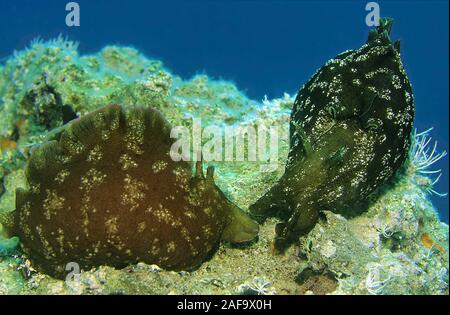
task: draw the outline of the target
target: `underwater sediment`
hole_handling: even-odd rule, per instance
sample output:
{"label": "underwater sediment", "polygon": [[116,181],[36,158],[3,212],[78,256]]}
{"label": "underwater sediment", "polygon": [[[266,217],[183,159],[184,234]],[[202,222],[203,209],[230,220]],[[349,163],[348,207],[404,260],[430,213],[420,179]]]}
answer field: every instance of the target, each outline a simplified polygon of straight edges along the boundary
{"label": "underwater sediment", "polygon": [[414,157],[422,142],[420,136],[412,138],[408,159],[399,172],[369,197],[369,204],[357,216],[324,211],[308,234],[302,236],[282,255],[274,255],[272,242],[275,238],[275,227],[280,221],[271,217],[261,224],[258,241],[243,248],[235,248],[225,243],[220,244],[214,254],[196,269],[169,271],[157,265],[134,262],[123,268],[98,264],[90,270],[85,270],[77,281],[61,281],[33,266],[32,256],[20,249],[18,238],[9,238],[6,232],[7,220],[16,209],[16,188],[28,190],[26,165],[33,152],[50,139],[58,139],[64,131],[64,123],[76,117],[83,117],[102,108],[107,104],[125,104],[130,108],[146,105],[160,111],[171,125],[190,125],[192,117],[201,118],[206,124],[251,125],[261,122],[280,127],[278,167],[274,172],[260,172],[260,161],[206,163],[215,166],[215,183],[233,204],[245,211],[278,182],[283,175],[289,152],[289,120],[296,99],[287,94],[277,99],[258,101],[250,100],[231,83],[213,80],[203,75],[186,81],[167,71],[159,61],[148,59],[132,48],[111,46],[94,55],[80,56],[74,43],[61,38],[47,42],[36,41],[27,49],[17,53],[0,66],[0,134],[2,157],[0,165],[1,188],[0,193],[0,220],[3,224],[0,233],[0,293],[5,294],[238,294],[448,294],[448,225],[440,221],[436,210],[427,198],[433,181],[416,171],[418,160]]}

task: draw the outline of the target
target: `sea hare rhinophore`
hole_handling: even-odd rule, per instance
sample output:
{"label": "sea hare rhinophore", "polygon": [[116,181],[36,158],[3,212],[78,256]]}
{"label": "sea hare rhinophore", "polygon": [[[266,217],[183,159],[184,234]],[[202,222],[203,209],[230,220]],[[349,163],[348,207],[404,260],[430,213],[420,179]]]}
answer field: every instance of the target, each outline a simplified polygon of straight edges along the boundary
{"label": "sea hare rhinophore", "polygon": [[108,265],[120,268],[130,263],[141,261],[172,270],[191,269],[199,265],[208,255],[221,239],[234,243],[251,241],[258,234],[258,225],[236,206],[232,204],[215,184],[213,178],[214,168],[208,167],[205,178],[201,161],[196,163],[196,169],[193,177],[191,164],[183,161],[175,162],[170,158],[170,149],[174,139],[170,138],[170,125],[158,111],[149,108],[109,105],[71,122],[56,139],[33,149],[26,170],[28,190],[16,190],[16,203],[9,234],[19,236],[23,250],[38,270],[56,277],[62,277],[67,263],[76,262],[85,270],[102,265]]}
{"label": "sea hare rhinophore", "polygon": [[291,114],[290,129],[290,149],[284,175],[266,194],[250,207],[251,213],[254,217],[263,219],[270,215],[278,215],[285,221],[276,226],[276,246],[281,249],[297,239],[299,235],[306,233],[314,226],[320,210],[345,211],[366,198],[395,173],[406,159],[410,144],[410,137],[414,115],[414,106],[411,86],[401,62],[399,42],[392,43],[389,36],[392,23],[391,19],[381,19],[380,27],[370,33],[368,42],[359,49],[344,52],[328,62],[300,89]]}

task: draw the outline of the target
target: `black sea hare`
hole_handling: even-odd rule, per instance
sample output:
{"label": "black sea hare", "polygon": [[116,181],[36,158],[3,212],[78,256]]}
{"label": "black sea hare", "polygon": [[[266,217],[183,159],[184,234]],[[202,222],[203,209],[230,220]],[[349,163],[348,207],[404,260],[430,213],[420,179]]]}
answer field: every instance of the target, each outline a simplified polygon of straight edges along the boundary
{"label": "black sea hare", "polygon": [[253,216],[262,219],[270,215],[278,215],[285,221],[276,227],[276,246],[281,249],[297,239],[299,235],[306,233],[314,226],[320,210],[345,211],[364,199],[378,187],[392,177],[406,159],[410,144],[410,137],[414,115],[414,106],[411,86],[401,62],[398,42],[392,43],[389,37],[392,21],[388,19],[382,19],[379,27],[370,33],[368,42],[359,49],[344,52],[328,62],[301,88],[295,101],[291,116],[290,129],[290,150],[284,174],[276,185],[250,208]]}
{"label": "black sea hare", "polygon": [[209,167],[204,178],[201,162],[197,162],[194,177],[190,163],[172,161],[169,152],[174,140],[170,138],[170,125],[158,111],[149,108],[109,105],[101,109],[75,120],[65,127],[56,140],[46,143],[32,151],[26,170],[26,175],[29,186],[28,190],[16,190],[16,208],[10,234],[19,236],[23,250],[39,270],[56,277],[62,277],[67,263],[76,262],[85,270],[101,265],[120,267],[139,261],[155,264],[171,270],[190,269],[200,264],[221,239],[234,243],[245,242],[254,239],[258,232],[258,225],[227,199],[213,181],[214,168]]}

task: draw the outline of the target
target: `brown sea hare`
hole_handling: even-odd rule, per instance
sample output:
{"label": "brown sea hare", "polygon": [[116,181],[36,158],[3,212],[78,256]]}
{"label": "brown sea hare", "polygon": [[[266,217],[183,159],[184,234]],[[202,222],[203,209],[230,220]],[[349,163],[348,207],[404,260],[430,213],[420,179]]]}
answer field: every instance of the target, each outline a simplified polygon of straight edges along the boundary
{"label": "brown sea hare", "polygon": [[319,217],[319,212],[323,210],[345,212],[364,200],[378,188],[392,178],[405,161],[409,151],[412,126],[414,118],[414,105],[412,89],[401,60],[399,42],[392,42],[389,35],[392,27],[392,19],[381,19],[379,27],[371,32],[367,43],[360,48],[342,53],[322,66],[300,90],[294,103],[290,123],[290,150],[286,165],[285,173],[275,185],[250,208],[253,216],[262,219],[271,215],[278,215],[284,222],[277,225],[276,245],[280,250],[298,239],[299,235],[306,234],[313,228]]}
{"label": "brown sea hare", "polygon": [[16,191],[16,210],[10,224],[10,234],[19,236],[24,253],[29,257],[36,268],[55,277],[62,277],[67,263],[76,262],[85,270],[102,265],[108,265],[120,268],[130,263],[141,261],[173,270],[190,269],[199,265],[217,245],[221,239],[234,243],[251,241],[258,234],[258,225],[228,199],[215,184],[213,178],[214,168],[209,166],[205,177],[202,170],[202,162],[197,162],[194,176],[192,176],[192,164],[182,161],[177,163],[171,159],[169,152],[174,139],[170,138],[170,125],[158,111],[149,108],[109,105],[68,124],[56,139],[33,149],[25,171],[29,189]]}

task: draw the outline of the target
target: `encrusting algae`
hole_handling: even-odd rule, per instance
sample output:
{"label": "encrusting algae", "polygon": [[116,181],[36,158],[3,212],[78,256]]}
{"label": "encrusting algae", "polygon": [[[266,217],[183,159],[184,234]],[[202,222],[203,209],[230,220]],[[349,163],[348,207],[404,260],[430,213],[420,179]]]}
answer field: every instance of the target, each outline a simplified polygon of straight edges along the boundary
{"label": "encrusting algae", "polygon": [[208,167],[206,177],[203,173],[201,160],[196,163],[195,176],[191,178],[192,169],[190,163],[182,161],[176,162],[170,158],[170,149],[173,141],[170,137],[171,126],[159,112],[150,108],[109,105],[71,122],[54,140],[33,149],[26,170],[28,190],[16,189],[16,205],[9,233],[20,238],[23,251],[31,260],[36,268],[55,277],[62,277],[67,263],[76,261],[84,271],[103,264],[120,268],[139,261],[157,265],[170,270],[191,269],[199,265],[217,245],[221,239],[234,243],[249,242],[257,236],[259,226],[227,199],[214,182],[214,167]]}
{"label": "encrusting algae", "polygon": [[421,241],[423,245],[424,246],[429,249],[436,248],[439,252],[444,253],[445,253],[445,249],[434,241],[428,233],[425,233],[421,235]]}

